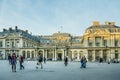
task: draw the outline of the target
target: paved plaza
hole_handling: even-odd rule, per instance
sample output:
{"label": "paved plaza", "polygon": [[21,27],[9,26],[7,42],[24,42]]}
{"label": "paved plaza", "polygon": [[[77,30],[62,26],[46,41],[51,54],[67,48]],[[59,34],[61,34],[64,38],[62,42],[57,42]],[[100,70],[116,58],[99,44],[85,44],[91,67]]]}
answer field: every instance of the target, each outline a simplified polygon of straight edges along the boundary
{"label": "paved plaza", "polygon": [[69,62],[68,66],[66,68],[63,63],[64,62],[48,62],[45,64],[43,64],[44,69],[36,69],[36,65],[37,61],[25,61],[24,63],[25,69],[23,70],[19,70],[19,61],[17,64],[17,72],[12,72],[11,69],[11,65],[8,64],[8,61],[4,60],[0,60],[0,80],[120,80],[120,63],[116,64],[118,63],[107,64],[107,63],[100,64],[96,62],[97,63],[92,63],[88,62],[87,64],[87,68],[85,69],[81,69],[80,67],[80,63],[78,62]]}

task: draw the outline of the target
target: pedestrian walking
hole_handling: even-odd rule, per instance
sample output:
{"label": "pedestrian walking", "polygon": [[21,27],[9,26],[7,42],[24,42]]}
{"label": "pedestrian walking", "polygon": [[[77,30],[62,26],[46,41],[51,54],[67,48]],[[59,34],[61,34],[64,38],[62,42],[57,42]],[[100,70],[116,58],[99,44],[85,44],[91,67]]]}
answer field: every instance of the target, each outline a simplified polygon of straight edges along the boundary
{"label": "pedestrian walking", "polygon": [[24,61],[24,57],[21,55],[20,54],[19,60],[20,66],[20,70],[24,69],[23,63]]}
{"label": "pedestrian walking", "polygon": [[12,53],[11,59],[12,71],[12,72],[16,72],[16,70],[17,58],[15,53]]}
{"label": "pedestrian walking", "polygon": [[42,55],[39,55],[38,58],[37,66],[36,68],[37,70],[40,64],[41,68],[42,70],[43,68],[42,62],[43,60]]}
{"label": "pedestrian walking", "polygon": [[87,60],[85,56],[82,57],[80,63],[81,61],[81,67],[79,68],[86,68],[86,66]]}
{"label": "pedestrian walking", "polygon": [[8,59],[10,66],[11,64],[11,56],[12,55],[8,54]]}
{"label": "pedestrian walking", "polygon": [[111,60],[109,57],[108,62],[109,65],[111,61]]}
{"label": "pedestrian walking", "polygon": [[99,60],[99,64],[100,62],[102,65],[103,61],[103,58],[100,58]]}
{"label": "pedestrian walking", "polygon": [[45,57],[43,58],[45,65],[46,63],[46,58]]}
{"label": "pedestrian walking", "polygon": [[66,56],[64,60],[64,63],[66,67],[68,64],[68,57]]}

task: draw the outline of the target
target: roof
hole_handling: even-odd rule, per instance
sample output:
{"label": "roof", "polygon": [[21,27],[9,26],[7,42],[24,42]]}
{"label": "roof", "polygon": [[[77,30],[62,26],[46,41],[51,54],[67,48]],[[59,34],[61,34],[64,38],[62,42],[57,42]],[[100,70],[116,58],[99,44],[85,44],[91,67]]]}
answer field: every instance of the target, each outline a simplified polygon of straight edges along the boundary
{"label": "roof", "polygon": [[97,26],[91,26],[86,29],[95,29],[98,28],[96,29],[101,28],[120,28],[119,26],[111,25],[101,25]]}
{"label": "roof", "polygon": [[8,35],[12,33],[14,34],[15,33],[19,34],[23,37],[28,38],[35,41],[40,42],[40,39],[42,39],[38,37],[29,33],[28,33],[27,29],[26,31],[19,29],[14,29],[10,28],[7,30],[8,29],[3,29],[2,33],[1,31],[0,34],[1,37]]}
{"label": "roof", "polygon": [[68,37],[71,35],[69,33],[65,33],[61,32],[63,33],[59,32],[58,33],[54,33],[53,36],[61,36],[59,35],[63,36]]}

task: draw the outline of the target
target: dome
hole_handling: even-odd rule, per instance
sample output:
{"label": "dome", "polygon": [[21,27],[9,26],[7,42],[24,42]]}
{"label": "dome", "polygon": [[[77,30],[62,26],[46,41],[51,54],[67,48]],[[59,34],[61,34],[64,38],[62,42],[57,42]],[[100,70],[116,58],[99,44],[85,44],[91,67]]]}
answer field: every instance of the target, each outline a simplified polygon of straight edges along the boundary
{"label": "dome", "polygon": [[89,27],[85,30],[85,34],[86,33],[90,32],[88,33],[93,32],[99,29],[99,30],[103,30],[106,31],[106,30],[110,32],[120,32],[120,27],[115,25],[115,23],[113,22],[104,22],[106,23],[101,25],[99,22],[93,22],[93,25]]}

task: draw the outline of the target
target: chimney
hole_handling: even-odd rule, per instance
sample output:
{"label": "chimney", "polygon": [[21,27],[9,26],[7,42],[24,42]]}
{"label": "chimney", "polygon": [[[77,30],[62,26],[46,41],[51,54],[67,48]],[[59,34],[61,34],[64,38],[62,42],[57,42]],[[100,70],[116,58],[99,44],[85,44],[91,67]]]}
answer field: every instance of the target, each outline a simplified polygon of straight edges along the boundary
{"label": "chimney", "polygon": [[10,26],[9,31],[12,31],[12,28]]}
{"label": "chimney", "polygon": [[111,22],[111,24],[109,25],[115,26],[115,22]]}
{"label": "chimney", "polygon": [[93,24],[93,26],[99,26],[101,24],[97,21],[94,21]]}
{"label": "chimney", "polygon": [[26,33],[28,33],[28,30],[25,30]]}
{"label": "chimney", "polygon": [[105,25],[109,25],[109,22],[107,21],[106,20]]}
{"label": "chimney", "polygon": [[105,24],[105,25],[109,25],[114,26],[115,24],[115,22],[110,22],[106,21]]}
{"label": "chimney", "polygon": [[18,30],[18,26],[15,26],[15,30]]}
{"label": "chimney", "polygon": [[5,30],[7,29],[3,28],[3,32],[7,31]]}

